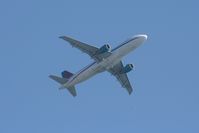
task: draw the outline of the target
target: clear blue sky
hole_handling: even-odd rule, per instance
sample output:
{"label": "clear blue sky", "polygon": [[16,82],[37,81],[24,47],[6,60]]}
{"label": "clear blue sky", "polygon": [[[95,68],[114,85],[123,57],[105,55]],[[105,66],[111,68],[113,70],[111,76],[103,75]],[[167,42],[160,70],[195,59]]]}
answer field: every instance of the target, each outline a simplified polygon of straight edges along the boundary
{"label": "clear blue sky", "polygon": [[[98,1],[90,0],[81,1],[71,0],[58,0],[54,1],[42,0],[20,0],[16,1],[6,0],[1,0],[0,3],[0,133],[53,133],[57,132],[84,133],[102,133],[106,132],[119,133],[123,132],[128,133],[177,133],[175,132],[185,133],[189,132],[194,133],[199,133],[199,89],[199,43],[198,39],[199,31],[199,7],[198,9],[199,2],[192,0],[168,0],[164,1],[154,0],[147,1],[139,0],[135,1],[131,0],[102,0]],[[107,73],[102,73],[83,83],[77,86],[78,96],[74,99],[66,90],[60,91],[58,89],[59,85],[48,78],[49,73],[59,75],[62,70],[68,70],[72,72],[76,72],[83,67],[92,61],[88,56],[73,48],[57,37],[63,35],[67,35],[95,46],[99,47],[107,43],[114,47],[126,39],[140,33],[144,33],[148,34],[148,39],[146,43],[124,58],[124,64],[131,63],[135,64],[135,70],[128,74],[129,78],[133,85],[134,89],[133,95],[129,96],[116,80]]]}

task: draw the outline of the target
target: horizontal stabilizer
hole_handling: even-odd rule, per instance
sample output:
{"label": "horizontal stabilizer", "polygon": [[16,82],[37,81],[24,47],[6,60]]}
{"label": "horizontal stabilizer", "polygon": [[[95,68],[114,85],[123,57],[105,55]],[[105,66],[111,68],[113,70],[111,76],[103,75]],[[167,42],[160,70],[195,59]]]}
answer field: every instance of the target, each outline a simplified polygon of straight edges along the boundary
{"label": "horizontal stabilizer", "polygon": [[[63,85],[64,84],[68,81],[68,79],[59,77],[58,76],[50,75],[49,77],[59,83]],[[64,89],[65,88],[75,97],[77,95],[76,90],[74,86],[66,88],[67,87],[62,86],[58,89]]]}
{"label": "horizontal stabilizer", "polygon": [[60,89],[65,89],[65,88],[75,97],[77,95],[76,90],[74,86],[66,88],[67,87],[62,86],[58,89],[62,90]]}
{"label": "horizontal stabilizer", "polygon": [[69,79],[58,77],[59,76],[50,75],[49,77],[54,80],[61,84],[65,84],[68,80]]}
{"label": "horizontal stabilizer", "polygon": [[77,95],[76,90],[74,86],[67,88],[67,90],[75,97]]}

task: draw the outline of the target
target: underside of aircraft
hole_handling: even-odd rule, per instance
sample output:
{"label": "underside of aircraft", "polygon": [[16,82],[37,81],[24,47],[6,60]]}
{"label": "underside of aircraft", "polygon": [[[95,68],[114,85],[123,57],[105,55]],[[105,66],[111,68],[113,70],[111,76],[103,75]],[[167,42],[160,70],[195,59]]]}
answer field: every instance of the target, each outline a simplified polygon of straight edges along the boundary
{"label": "underside of aircraft", "polygon": [[74,74],[66,70],[61,73],[62,77],[59,77],[54,75],[50,75],[49,77],[54,80],[61,84],[60,90],[61,89],[65,89],[65,88],[74,96],[78,95],[77,94],[75,87],[75,85],[84,81],[90,78],[96,74],[104,71],[108,71],[110,73],[114,76],[115,76],[121,85],[121,86],[127,90],[129,94],[131,94],[133,90],[131,85],[127,76],[127,73],[131,71],[133,69],[133,65],[128,63],[125,67],[122,62],[122,57],[126,55],[142,44],[143,42],[147,40],[147,36],[145,35],[137,35],[130,39],[129,39],[120,45],[115,48],[111,50],[111,49],[110,45],[106,44],[99,48],[92,46],[74,39],[66,36],[61,36],[60,38],[68,42],[74,47],[87,54],[95,61],[82,69],[78,72]]}

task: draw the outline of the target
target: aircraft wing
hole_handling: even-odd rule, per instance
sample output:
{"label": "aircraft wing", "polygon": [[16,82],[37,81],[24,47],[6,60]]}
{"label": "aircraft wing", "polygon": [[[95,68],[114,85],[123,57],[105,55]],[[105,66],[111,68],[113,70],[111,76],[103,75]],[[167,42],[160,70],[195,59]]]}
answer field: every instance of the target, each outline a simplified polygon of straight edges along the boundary
{"label": "aircraft wing", "polygon": [[133,90],[128,78],[126,73],[120,73],[123,67],[124,67],[122,63],[122,61],[119,62],[119,63],[114,66],[114,67],[109,69],[108,71],[113,75],[115,76],[122,86],[124,88],[128,91],[129,94],[131,94]]}
{"label": "aircraft wing", "polygon": [[63,36],[59,37],[66,41],[70,43],[73,47],[75,47],[81,51],[89,55],[89,56],[97,61],[100,61],[104,58],[108,57],[108,56],[112,53],[108,52],[101,54],[97,55],[99,54],[96,54],[99,49],[100,48],[95,47],[79,41],[69,37],[65,36]]}

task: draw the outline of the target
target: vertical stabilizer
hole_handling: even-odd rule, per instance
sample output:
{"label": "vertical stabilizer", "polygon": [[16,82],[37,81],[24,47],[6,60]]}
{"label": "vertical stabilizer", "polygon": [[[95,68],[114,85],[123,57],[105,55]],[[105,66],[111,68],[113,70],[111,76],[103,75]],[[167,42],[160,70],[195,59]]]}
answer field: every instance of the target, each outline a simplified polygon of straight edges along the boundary
{"label": "vertical stabilizer", "polygon": [[61,73],[63,78],[64,78],[68,79],[74,75],[74,74],[70,72],[65,70],[66,71],[64,71]]}

